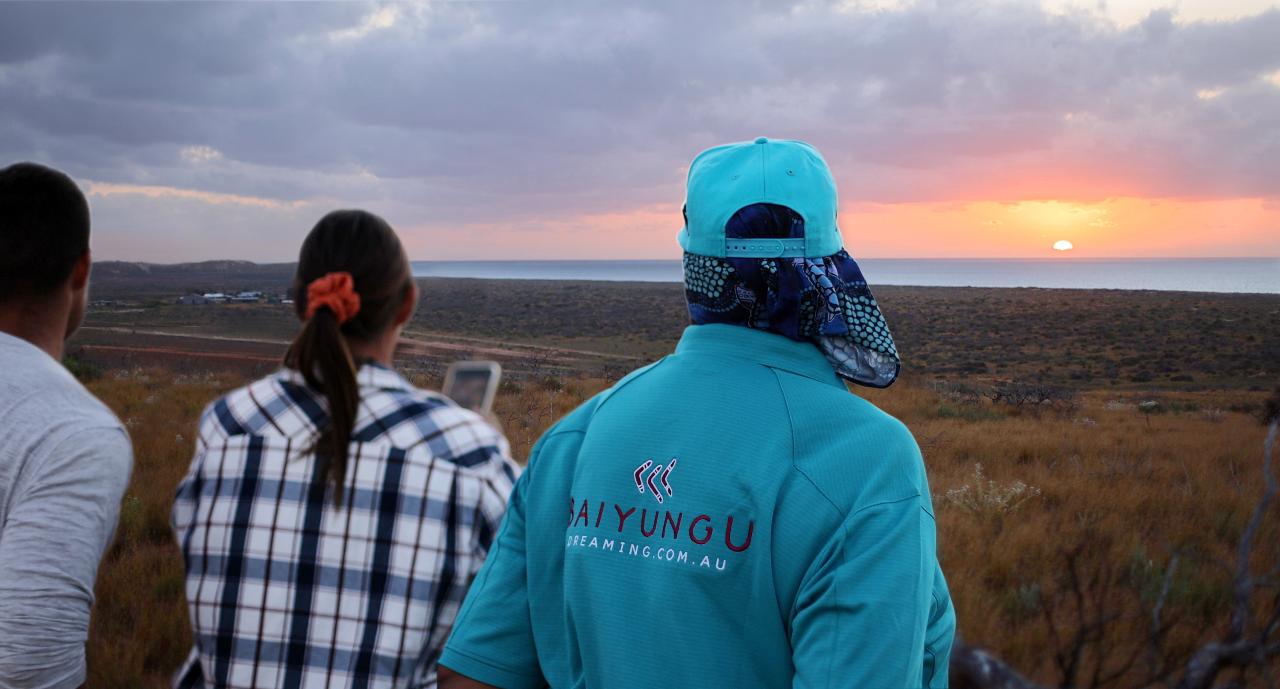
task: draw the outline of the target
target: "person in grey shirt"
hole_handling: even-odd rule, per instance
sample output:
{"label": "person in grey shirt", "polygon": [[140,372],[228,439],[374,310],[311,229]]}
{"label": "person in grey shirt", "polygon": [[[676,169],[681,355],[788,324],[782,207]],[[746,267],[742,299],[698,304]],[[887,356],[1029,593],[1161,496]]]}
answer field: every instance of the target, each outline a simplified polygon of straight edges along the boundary
{"label": "person in grey shirt", "polygon": [[86,681],[85,647],[99,561],[114,532],[121,498],[131,472],[132,454],[129,438],[119,420],[60,364],[64,340],[77,328],[85,311],[90,267],[88,202],[72,180],[63,173],[29,162],[0,169],[0,687],[17,689],[79,687]]}

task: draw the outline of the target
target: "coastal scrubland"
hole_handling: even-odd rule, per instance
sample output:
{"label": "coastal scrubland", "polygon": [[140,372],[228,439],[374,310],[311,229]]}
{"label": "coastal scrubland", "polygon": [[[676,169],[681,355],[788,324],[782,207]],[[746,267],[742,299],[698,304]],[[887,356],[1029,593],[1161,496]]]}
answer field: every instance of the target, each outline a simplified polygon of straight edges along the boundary
{"label": "coastal scrubland", "polygon": [[[1175,678],[1193,651],[1225,635],[1237,605],[1237,547],[1263,491],[1263,407],[1277,380],[1279,298],[1261,296],[1025,290],[945,290],[885,287],[878,292],[910,372],[889,391],[854,390],[906,422],[918,439],[929,469],[942,559],[956,606],[963,643],[983,648],[1043,686],[1107,687],[1164,686],[1146,680]],[[115,541],[102,563],[90,640],[91,687],[161,687],[186,654],[190,641],[182,583],[182,563],[167,522],[173,489],[189,464],[198,412],[212,398],[273,367],[293,326],[286,309],[264,305],[247,309],[252,334],[234,328],[238,311],[147,303],[140,298],[134,313],[93,313],[87,333],[73,341],[71,366],[129,426],[137,458]],[[403,347],[398,362],[420,385],[435,386],[447,358],[503,356],[509,372],[494,409],[520,462],[544,428],[645,358],[669,351],[684,324],[679,291],[668,285],[537,284],[439,280],[425,282],[423,306],[409,336],[422,344]],[[1280,516],[1274,506],[1261,522],[1249,562],[1261,574],[1280,563]],[[1280,603],[1272,587],[1250,592],[1250,607],[1264,623]],[[1266,686],[1257,669],[1238,675],[1239,686]]]}
{"label": "coastal scrubland", "polygon": [[[1280,295],[1143,291],[913,287],[885,286],[875,290],[908,370],[918,375],[980,381],[1012,380],[1033,381],[1080,389],[1268,389],[1280,375]],[[687,321],[682,288],[677,284],[432,278],[419,280],[421,303],[407,334],[411,339],[460,345],[436,353],[440,359],[454,358],[486,343],[538,346],[554,359],[568,350],[581,373],[603,373],[667,354]],[[108,275],[93,283],[122,301],[94,310],[73,345],[147,346],[173,344],[172,339],[152,340],[156,333],[220,339],[199,346],[221,354],[235,349],[234,338],[260,340],[274,346],[291,338],[298,324],[289,304],[185,305],[172,303],[184,291],[171,284],[163,294],[150,287],[129,298],[132,282],[119,283]],[[253,275],[234,273],[224,280],[246,288],[260,284]],[[492,355],[519,365],[531,352]]]}

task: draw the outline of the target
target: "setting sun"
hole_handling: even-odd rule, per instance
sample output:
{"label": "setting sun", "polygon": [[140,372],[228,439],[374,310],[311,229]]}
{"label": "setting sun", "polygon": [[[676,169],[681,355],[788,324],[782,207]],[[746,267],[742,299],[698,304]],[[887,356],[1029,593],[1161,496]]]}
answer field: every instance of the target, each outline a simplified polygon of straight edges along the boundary
{"label": "setting sun", "polygon": [[[1280,221],[1280,206],[1261,198],[1205,199],[1114,197],[1100,200],[972,201],[881,203],[849,201],[841,206],[840,224],[848,249],[860,258],[917,257],[955,258],[962,257],[1007,258],[1043,256],[1058,240],[1070,241],[1072,258],[1276,255],[1275,229]],[[648,239],[650,247],[658,240]]]}
{"label": "setting sun", "polygon": [[1065,240],[1059,240],[1054,243],[1052,248],[1056,251],[1064,252],[1066,251],[1070,251],[1075,248],[1070,241],[1063,239]]}

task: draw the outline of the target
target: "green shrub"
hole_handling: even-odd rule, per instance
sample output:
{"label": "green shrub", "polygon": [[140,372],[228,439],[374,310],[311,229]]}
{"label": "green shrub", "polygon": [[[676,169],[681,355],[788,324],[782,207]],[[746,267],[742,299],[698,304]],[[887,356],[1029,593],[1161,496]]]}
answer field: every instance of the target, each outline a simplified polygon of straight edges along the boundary
{"label": "green shrub", "polygon": [[63,358],[62,363],[65,368],[82,383],[88,383],[101,377],[102,373],[101,369],[96,365],[81,358],[73,354],[68,353]]}

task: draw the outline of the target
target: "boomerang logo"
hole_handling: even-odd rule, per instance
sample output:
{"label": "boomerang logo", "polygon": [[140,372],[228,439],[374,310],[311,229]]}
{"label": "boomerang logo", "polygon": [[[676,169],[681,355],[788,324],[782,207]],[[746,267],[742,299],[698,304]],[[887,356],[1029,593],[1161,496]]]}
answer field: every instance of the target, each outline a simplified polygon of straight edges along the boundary
{"label": "boomerang logo", "polygon": [[[672,458],[665,468],[663,464],[654,465],[653,460],[647,460],[635,469],[632,476],[636,487],[641,494],[646,493],[646,487],[660,505],[665,501],[662,492],[654,482],[656,477],[664,490],[667,496],[673,496],[673,488],[667,480],[677,464],[677,458]],[[646,472],[652,467],[652,471],[645,477]]]}

